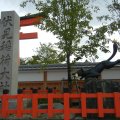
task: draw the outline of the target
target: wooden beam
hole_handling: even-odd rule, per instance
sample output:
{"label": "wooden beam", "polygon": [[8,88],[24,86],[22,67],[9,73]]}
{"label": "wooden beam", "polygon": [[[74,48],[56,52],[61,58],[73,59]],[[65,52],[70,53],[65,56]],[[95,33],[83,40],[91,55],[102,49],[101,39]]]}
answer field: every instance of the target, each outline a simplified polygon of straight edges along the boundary
{"label": "wooden beam", "polygon": [[29,33],[24,33],[20,32],[20,40],[29,39],[37,39],[38,37],[38,36],[37,32]]}
{"label": "wooden beam", "polygon": [[46,13],[41,12],[43,13],[38,13],[25,16],[20,17],[20,26],[22,27],[23,26],[27,26],[32,25],[41,24],[42,23],[41,20],[42,18],[46,18],[48,17],[44,14]]}
{"label": "wooden beam", "polygon": [[20,25],[21,27],[33,25],[41,24],[42,23],[41,20],[43,17],[35,17],[35,18],[21,19],[20,21]]}

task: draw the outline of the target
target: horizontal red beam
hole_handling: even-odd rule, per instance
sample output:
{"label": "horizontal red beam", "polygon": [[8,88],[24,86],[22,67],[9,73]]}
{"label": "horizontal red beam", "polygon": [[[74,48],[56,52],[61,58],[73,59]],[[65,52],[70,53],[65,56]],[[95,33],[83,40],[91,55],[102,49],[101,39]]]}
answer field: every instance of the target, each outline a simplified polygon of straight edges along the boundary
{"label": "horizontal red beam", "polygon": [[27,39],[34,39],[38,38],[38,36],[37,32],[31,33],[24,33],[20,32],[20,40]]}
{"label": "horizontal red beam", "polygon": [[20,25],[21,27],[26,26],[35,25],[43,23],[41,21],[41,19],[44,17],[34,17],[36,18],[32,18],[20,20]]}

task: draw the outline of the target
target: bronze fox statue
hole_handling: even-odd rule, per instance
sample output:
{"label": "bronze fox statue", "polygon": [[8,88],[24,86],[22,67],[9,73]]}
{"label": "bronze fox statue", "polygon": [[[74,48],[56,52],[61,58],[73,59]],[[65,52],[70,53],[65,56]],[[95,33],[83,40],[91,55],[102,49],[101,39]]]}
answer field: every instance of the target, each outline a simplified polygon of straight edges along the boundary
{"label": "bronze fox statue", "polygon": [[109,61],[116,55],[118,47],[116,42],[114,42],[113,45],[113,52],[111,56],[106,60],[99,63],[94,67],[90,69],[86,70],[85,70],[82,68],[76,72],[78,76],[82,77],[80,79],[92,77],[97,78],[100,76],[101,72],[105,69],[109,69],[113,67],[117,64],[120,63],[120,59],[117,60],[113,62]]}

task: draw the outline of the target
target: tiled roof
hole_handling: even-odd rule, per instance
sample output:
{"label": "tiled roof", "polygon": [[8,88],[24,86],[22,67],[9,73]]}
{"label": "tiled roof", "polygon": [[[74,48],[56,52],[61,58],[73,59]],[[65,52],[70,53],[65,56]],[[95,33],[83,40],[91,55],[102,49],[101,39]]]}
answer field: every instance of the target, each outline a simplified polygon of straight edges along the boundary
{"label": "tiled roof", "polygon": [[20,17],[20,20],[23,20],[33,18],[41,16],[42,17],[46,17],[45,13],[41,12],[43,13],[39,13],[30,15]]}
{"label": "tiled roof", "polygon": [[[50,64],[46,66],[43,67],[43,66],[39,64],[36,64],[32,65],[20,65],[19,67],[19,71],[23,71],[38,70],[43,70],[41,69],[50,70],[54,70],[57,69],[55,70],[60,69],[67,69],[67,64]],[[82,67],[87,69],[88,68],[94,67],[94,66],[99,63],[95,62],[97,63],[82,62],[78,62],[80,63],[77,63],[73,65],[72,64],[72,69],[80,69]],[[116,67],[120,67],[120,64],[119,64],[117,65],[116,66]]]}
{"label": "tiled roof", "polygon": [[[67,64],[50,64],[44,67],[43,67],[39,64],[35,64],[33,65],[20,65],[19,67],[19,71],[23,71],[36,70],[40,70],[44,69],[48,70],[59,69],[66,69],[67,68]],[[80,63],[77,63],[73,65],[72,66],[73,69],[78,69],[82,67],[87,68],[93,67],[98,63],[89,63],[83,62],[85,63],[82,62],[78,62]]]}

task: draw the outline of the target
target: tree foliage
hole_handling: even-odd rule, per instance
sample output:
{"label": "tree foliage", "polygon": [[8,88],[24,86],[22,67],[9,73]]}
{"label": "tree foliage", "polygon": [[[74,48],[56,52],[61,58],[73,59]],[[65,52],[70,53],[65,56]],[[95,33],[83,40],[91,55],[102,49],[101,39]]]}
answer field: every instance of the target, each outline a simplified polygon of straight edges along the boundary
{"label": "tree foliage", "polygon": [[[108,31],[107,26],[105,26],[105,25],[99,28],[95,29],[91,26],[90,27],[90,22],[92,19],[92,13],[90,7],[90,0],[43,0],[26,0],[20,5],[23,7],[24,7],[28,4],[26,3],[32,3],[36,8],[39,12],[44,12],[44,13],[47,17],[43,19],[43,24],[40,24],[38,27],[44,30],[49,31],[56,35],[59,40],[59,41],[57,44],[59,49],[61,49],[61,55],[66,57],[66,59],[68,70],[68,78],[70,85],[71,83],[71,65],[70,67],[71,60],[71,56],[73,55],[76,57],[74,61],[80,59],[82,59],[85,55],[85,57],[92,56],[98,57],[96,54],[99,47],[101,51],[108,52],[108,49],[106,45],[109,41],[110,40],[106,39],[106,32],[110,32],[112,31]],[[113,26],[114,29],[119,29],[114,27],[116,26]],[[111,29],[113,30],[111,24]]]}
{"label": "tree foliage", "polygon": [[[48,17],[43,20],[43,24],[40,24],[39,27],[44,30],[49,31],[55,34],[60,41],[58,42],[58,46],[61,50],[62,48],[62,55],[63,53],[66,57],[68,52],[69,52],[70,56],[73,55],[77,57],[79,56],[80,57],[86,56],[94,54],[94,56],[96,51],[97,51],[96,47],[90,47],[88,42],[87,44],[81,40],[88,35],[90,35],[92,28],[89,24],[92,19],[92,14],[89,9],[89,0],[52,0],[48,2],[44,0],[45,1],[37,0],[26,0],[28,1],[24,1],[22,5],[20,6],[25,7],[28,2],[30,2],[34,4],[39,12],[44,12],[44,14]],[[83,43],[86,44],[84,47]],[[79,42],[83,42],[82,44]]]}
{"label": "tree foliage", "polygon": [[24,58],[20,58],[20,65],[26,65],[26,59]]}
{"label": "tree foliage", "polygon": [[[98,20],[101,21],[106,21],[109,23],[101,27],[101,29],[104,29],[104,33],[106,33],[110,36],[114,34],[115,32],[119,34],[120,37],[120,2],[117,0],[109,0],[109,5],[108,2],[107,2],[106,6],[109,12],[109,14],[105,14],[101,16],[98,17]],[[119,40],[117,40],[118,42],[119,45]]]}
{"label": "tree foliage", "polygon": [[36,55],[34,55],[30,58],[25,59],[27,60],[23,60],[26,61],[21,63],[30,64],[40,64],[44,66],[45,65],[58,63],[62,62],[62,59],[60,59],[58,52],[55,48],[55,45],[51,44],[52,43],[44,44],[40,43],[40,45],[37,49],[36,47],[35,54]]}

